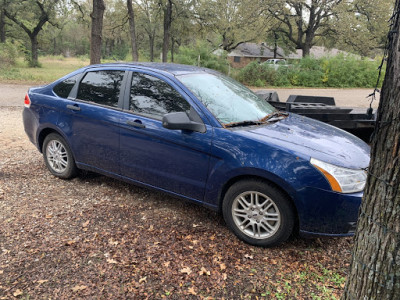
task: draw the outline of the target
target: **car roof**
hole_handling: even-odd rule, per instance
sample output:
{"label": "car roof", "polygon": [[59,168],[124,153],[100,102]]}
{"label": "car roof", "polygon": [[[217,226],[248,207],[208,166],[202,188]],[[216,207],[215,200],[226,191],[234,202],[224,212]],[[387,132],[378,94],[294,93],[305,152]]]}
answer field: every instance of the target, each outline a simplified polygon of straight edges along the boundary
{"label": "car roof", "polygon": [[93,68],[116,67],[131,67],[148,70],[160,71],[174,75],[179,75],[197,73],[216,73],[215,71],[206,68],[188,65],[169,63],[144,62],[133,62],[129,63],[125,62],[119,63],[111,63],[91,65],[86,68]]}

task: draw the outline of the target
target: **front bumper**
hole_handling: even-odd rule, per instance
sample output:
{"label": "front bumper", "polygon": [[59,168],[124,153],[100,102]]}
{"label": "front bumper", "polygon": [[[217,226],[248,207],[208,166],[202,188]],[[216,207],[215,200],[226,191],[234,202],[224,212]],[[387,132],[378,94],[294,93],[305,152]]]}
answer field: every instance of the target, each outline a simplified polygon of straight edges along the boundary
{"label": "front bumper", "polygon": [[360,205],[363,196],[363,192],[349,194],[345,194],[308,187],[303,189],[298,193],[298,197],[295,201],[298,210],[299,218],[299,224],[300,234],[305,235],[334,236],[349,236],[354,234]]}

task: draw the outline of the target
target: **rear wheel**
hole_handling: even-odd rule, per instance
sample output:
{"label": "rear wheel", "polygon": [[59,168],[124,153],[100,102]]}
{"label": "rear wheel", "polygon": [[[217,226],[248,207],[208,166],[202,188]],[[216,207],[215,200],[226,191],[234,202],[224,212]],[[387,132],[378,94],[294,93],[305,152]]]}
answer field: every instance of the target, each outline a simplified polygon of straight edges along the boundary
{"label": "rear wheel", "polygon": [[223,205],[223,215],[226,222],[230,229],[242,240],[252,245],[268,247],[279,244],[287,240],[293,231],[295,218],[292,206],[288,198],[279,189],[268,183],[255,180],[239,181],[229,188],[224,198]]}
{"label": "rear wheel", "polygon": [[45,162],[47,167],[52,174],[60,178],[65,179],[69,179],[75,177],[77,173],[77,168],[70,149],[66,141],[58,134],[52,133],[45,137],[42,150]]}

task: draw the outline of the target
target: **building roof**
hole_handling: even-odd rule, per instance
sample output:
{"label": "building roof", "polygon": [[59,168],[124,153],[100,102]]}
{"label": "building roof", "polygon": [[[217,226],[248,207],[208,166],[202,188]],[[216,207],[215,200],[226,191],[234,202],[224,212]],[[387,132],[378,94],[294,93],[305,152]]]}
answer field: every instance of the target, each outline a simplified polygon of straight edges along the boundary
{"label": "building roof", "polygon": [[[274,57],[274,53],[273,48],[271,48],[264,43],[259,44],[253,43],[243,43],[239,45],[236,48],[228,54],[228,56],[254,57],[259,58],[269,58]],[[277,58],[284,58],[283,52],[282,49],[278,48],[277,54]]]}

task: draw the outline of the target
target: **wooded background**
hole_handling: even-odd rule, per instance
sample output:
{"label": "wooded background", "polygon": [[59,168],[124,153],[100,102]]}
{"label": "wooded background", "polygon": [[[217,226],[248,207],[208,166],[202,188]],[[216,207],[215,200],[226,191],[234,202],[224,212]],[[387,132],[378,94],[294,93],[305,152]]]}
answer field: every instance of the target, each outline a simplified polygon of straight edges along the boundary
{"label": "wooded background", "polygon": [[[16,44],[26,55],[32,65],[37,64],[37,55],[62,55],[66,56],[99,55],[103,58],[122,60],[128,58],[152,61],[156,60],[174,61],[174,55],[186,47],[195,47],[200,44],[211,52],[216,49],[230,51],[245,42],[264,42],[273,47],[279,46],[288,52],[302,48],[304,56],[308,55],[311,47],[315,45],[337,48],[358,54],[365,57],[374,57],[382,53],[390,16],[393,9],[393,1],[387,0],[249,0],[96,0],[27,0],[16,1],[0,0],[0,41]],[[92,51],[99,50],[94,53],[89,50],[92,39]],[[97,62],[101,57],[96,57],[93,62]]]}

